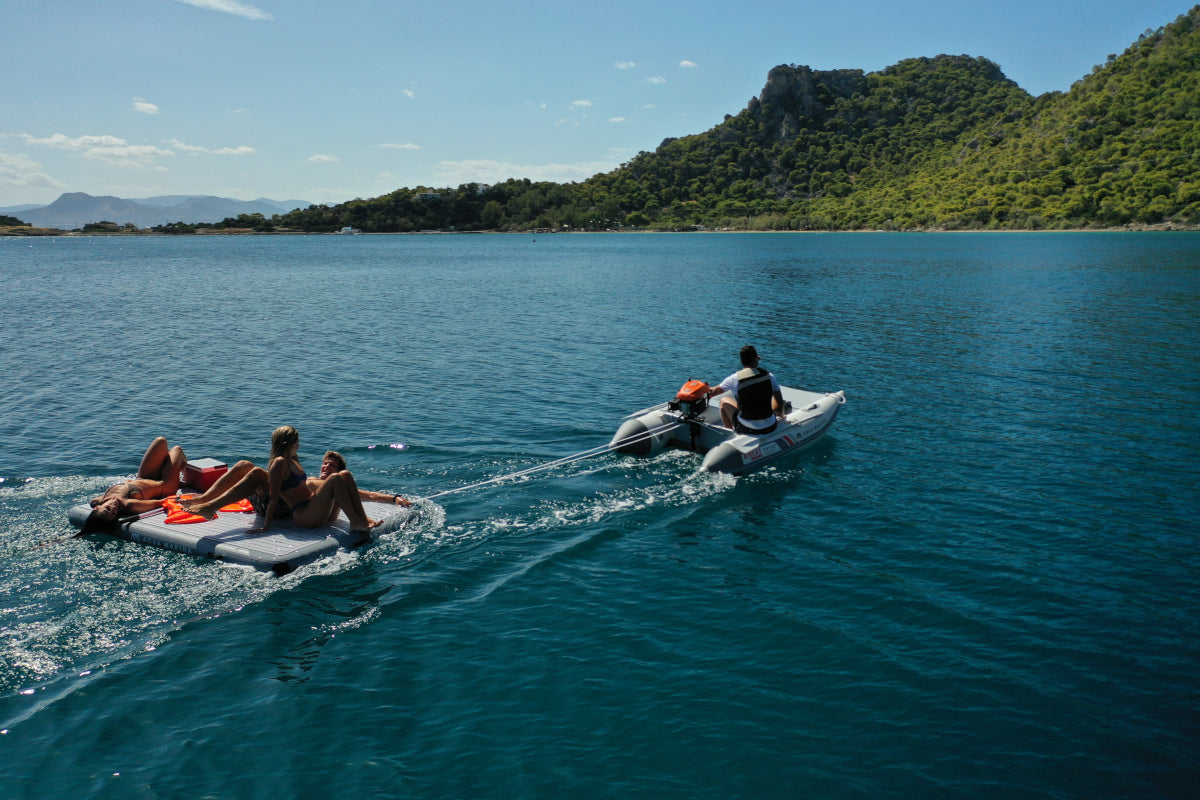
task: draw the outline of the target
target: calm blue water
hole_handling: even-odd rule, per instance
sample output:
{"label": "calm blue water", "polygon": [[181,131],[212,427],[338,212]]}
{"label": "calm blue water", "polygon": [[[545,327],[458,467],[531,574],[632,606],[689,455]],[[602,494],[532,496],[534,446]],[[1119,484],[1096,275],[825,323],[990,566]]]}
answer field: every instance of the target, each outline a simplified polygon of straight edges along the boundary
{"label": "calm blue water", "polygon": [[[0,239],[0,768],[5,798],[1162,798],[1194,798],[1200,790],[1200,556],[1196,544],[1200,475],[1200,234],[736,235],[732,234]],[[675,452],[644,460],[606,455],[428,502],[417,527],[280,579],[104,537],[67,540],[66,509],[134,470],[146,443],[160,433],[195,457],[265,460],[272,428],[294,423],[310,471],[327,447],[344,451],[362,486],[428,496],[604,445],[624,415],[669,397],[688,378],[721,379],[748,341],[786,384],[848,393],[833,433],[808,453],[748,477],[696,476],[694,456]]]}

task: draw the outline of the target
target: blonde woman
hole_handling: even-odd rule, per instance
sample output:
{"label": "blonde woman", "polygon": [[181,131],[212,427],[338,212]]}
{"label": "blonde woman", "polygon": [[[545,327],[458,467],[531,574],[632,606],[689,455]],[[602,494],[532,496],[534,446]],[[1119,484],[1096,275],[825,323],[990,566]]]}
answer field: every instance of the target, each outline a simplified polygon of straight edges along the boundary
{"label": "blonde woman", "polygon": [[270,461],[267,470],[251,465],[246,469],[241,461],[234,472],[245,472],[233,485],[219,493],[212,492],[222,486],[220,482],[204,495],[182,504],[186,511],[211,519],[220,507],[244,499],[249,499],[257,514],[263,518],[263,525],[250,532],[261,532],[269,529],[274,519],[290,517],[299,527],[308,528],[322,527],[330,523],[339,507],[346,515],[352,531],[365,533],[381,523],[367,517],[352,475],[347,470],[336,473],[318,485],[310,486],[298,458],[300,436],[294,427],[286,424],[273,431]]}

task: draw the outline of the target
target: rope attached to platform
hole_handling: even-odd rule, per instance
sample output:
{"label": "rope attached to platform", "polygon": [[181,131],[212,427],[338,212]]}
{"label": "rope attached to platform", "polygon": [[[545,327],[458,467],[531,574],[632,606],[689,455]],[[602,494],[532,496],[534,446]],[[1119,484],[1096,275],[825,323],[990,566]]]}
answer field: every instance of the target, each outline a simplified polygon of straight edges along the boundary
{"label": "rope attached to platform", "polygon": [[430,500],[474,489],[525,476],[559,466],[573,463],[608,453],[623,447],[648,441],[657,436],[667,434],[686,423],[680,422],[670,422],[650,429],[633,437],[628,437],[618,442],[590,449],[543,464],[492,478],[487,480],[417,498],[414,500]]}

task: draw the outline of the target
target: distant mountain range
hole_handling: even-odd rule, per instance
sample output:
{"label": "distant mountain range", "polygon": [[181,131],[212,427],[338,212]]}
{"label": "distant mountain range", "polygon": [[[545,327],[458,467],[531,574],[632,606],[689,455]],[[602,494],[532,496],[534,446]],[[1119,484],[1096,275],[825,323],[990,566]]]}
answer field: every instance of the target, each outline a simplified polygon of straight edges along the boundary
{"label": "distant mountain range", "polygon": [[107,221],[123,225],[130,222],[141,228],[178,222],[195,223],[199,222],[214,223],[243,214],[261,213],[268,218],[297,209],[308,208],[312,203],[299,200],[276,201],[264,198],[248,201],[210,196],[169,195],[137,199],[126,199],[110,196],[92,196],[85,193],[63,193],[54,203],[43,206],[20,205],[0,209],[0,215],[14,216],[35,227],[56,228],[67,230],[79,228],[88,223]]}

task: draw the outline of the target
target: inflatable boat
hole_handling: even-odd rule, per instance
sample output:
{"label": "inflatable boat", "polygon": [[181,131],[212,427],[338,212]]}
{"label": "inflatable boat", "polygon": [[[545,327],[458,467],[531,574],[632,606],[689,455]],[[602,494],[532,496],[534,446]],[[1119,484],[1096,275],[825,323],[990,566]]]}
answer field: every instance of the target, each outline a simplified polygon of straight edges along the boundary
{"label": "inflatable boat", "polygon": [[701,471],[736,473],[757,469],[782,457],[801,451],[819,440],[831,427],[845,401],[845,392],[819,393],[782,386],[781,391],[785,404],[785,418],[779,420],[772,432],[755,435],[740,434],[723,425],[720,419],[718,394],[710,404],[708,397],[709,385],[700,381],[688,381],[674,400],[631,414],[619,427],[608,447],[620,453],[645,456],[673,447],[704,453]]}
{"label": "inflatable boat", "polygon": [[[213,520],[178,524],[170,510],[170,497],[163,507],[137,516],[121,518],[105,533],[135,542],[195,556],[249,566],[283,575],[303,565],[331,555],[340,550],[356,547],[380,535],[401,529],[417,518],[417,508],[365,501],[363,505],[368,517],[382,522],[368,533],[352,531],[343,513],[332,525],[319,528],[301,528],[289,519],[275,519],[269,531],[256,533],[249,532],[261,526],[264,520],[252,512],[220,510]],[[68,518],[75,527],[82,529],[92,509],[88,503],[69,508]],[[199,493],[199,488],[185,486],[181,494]]]}

